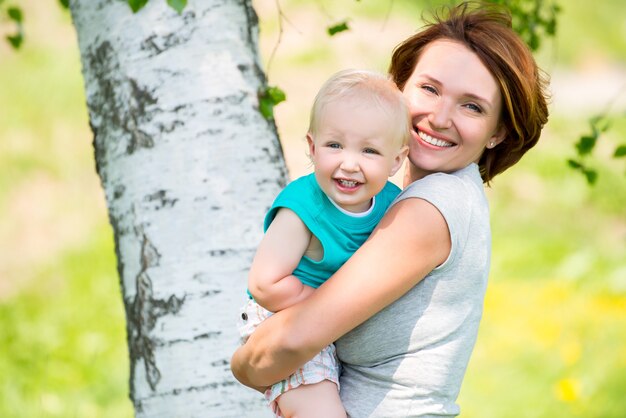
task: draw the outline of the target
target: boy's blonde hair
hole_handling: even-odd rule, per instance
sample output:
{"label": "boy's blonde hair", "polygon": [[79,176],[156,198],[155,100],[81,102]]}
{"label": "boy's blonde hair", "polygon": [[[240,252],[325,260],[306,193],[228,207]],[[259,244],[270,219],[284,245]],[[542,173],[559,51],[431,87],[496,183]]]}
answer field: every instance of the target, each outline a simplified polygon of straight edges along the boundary
{"label": "boy's blonde hair", "polygon": [[389,117],[391,125],[396,128],[389,133],[399,148],[407,145],[411,134],[412,124],[407,105],[403,96],[393,81],[381,74],[373,71],[348,69],[336,73],[325,82],[317,94],[310,113],[309,133],[314,137],[318,130],[321,117],[327,104],[346,99],[361,99],[363,104],[375,106]]}

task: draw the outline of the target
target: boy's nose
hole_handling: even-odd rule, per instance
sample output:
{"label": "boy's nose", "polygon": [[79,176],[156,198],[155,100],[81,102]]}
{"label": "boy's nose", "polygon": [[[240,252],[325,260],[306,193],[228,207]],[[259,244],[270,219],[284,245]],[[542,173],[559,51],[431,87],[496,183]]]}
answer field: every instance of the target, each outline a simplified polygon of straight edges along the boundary
{"label": "boy's nose", "polygon": [[358,171],[359,170],[359,166],[357,158],[353,156],[349,155],[347,155],[342,161],[340,168],[345,171],[352,172]]}

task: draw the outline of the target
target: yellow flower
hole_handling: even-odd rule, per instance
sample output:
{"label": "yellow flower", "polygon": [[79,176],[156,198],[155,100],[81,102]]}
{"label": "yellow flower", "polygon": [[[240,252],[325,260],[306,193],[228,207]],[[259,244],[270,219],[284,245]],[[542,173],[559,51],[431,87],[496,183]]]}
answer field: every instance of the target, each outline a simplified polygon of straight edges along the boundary
{"label": "yellow flower", "polygon": [[577,400],[580,396],[580,380],[573,378],[565,378],[558,381],[554,388],[556,397],[560,400],[564,402],[573,402]]}

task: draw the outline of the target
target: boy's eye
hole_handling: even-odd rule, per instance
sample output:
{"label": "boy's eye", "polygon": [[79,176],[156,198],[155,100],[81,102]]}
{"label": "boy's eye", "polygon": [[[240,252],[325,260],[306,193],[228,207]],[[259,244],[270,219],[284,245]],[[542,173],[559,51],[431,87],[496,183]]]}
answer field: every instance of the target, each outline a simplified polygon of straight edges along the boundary
{"label": "boy's eye", "polygon": [[341,148],[340,144],[336,143],[329,143],[327,146],[330,148],[338,149]]}
{"label": "boy's eye", "polygon": [[372,148],[366,148],[365,150],[364,148],[364,153],[369,154],[378,154],[380,153],[376,150]]}

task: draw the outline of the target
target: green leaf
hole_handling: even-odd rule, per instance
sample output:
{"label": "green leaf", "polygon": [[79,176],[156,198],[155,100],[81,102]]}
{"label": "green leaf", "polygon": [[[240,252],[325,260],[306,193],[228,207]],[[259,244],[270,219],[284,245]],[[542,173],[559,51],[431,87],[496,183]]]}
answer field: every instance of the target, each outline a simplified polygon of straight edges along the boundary
{"label": "green leaf", "polygon": [[17,26],[16,34],[11,35],[7,35],[6,38],[11,45],[14,49],[18,49],[24,41],[22,21],[23,23],[23,16],[20,8],[14,7],[9,7],[7,10],[7,14],[10,20],[14,21]]}
{"label": "green leaf", "polygon": [[588,184],[592,185],[595,184],[595,183],[597,179],[597,172],[594,170],[589,169],[585,169],[584,168],[583,173],[585,176],[588,183]]}
{"label": "green leaf", "polygon": [[532,51],[537,51],[539,48],[540,44],[540,40],[539,36],[535,33],[534,32],[530,34],[530,37],[527,43]]}
{"label": "green leaf", "polygon": [[588,184],[592,185],[596,182],[598,174],[597,174],[596,170],[590,169],[586,167],[581,163],[570,158],[567,162],[570,167],[581,172],[585,177]]}
{"label": "green leaf", "polygon": [[60,3],[62,7],[66,8],[64,9],[69,9],[69,0],[59,0]]}
{"label": "green leaf", "polygon": [[18,49],[21,45],[23,41],[23,37],[22,33],[19,33],[15,35],[10,35],[6,36],[6,38],[12,46],[14,49]]}
{"label": "green leaf", "polygon": [[348,21],[344,21],[327,28],[328,33],[331,37],[338,33],[349,30],[349,28],[347,22]]}
{"label": "green leaf", "polygon": [[148,0],[128,0],[128,3],[134,13],[135,13],[145,6],[147,4]]}
{"label": "green leaf", "polygon": [[606,115],[599,115],[588,119],[593,133],[591,134],[597,138],[600,134],[600,133],[605,132],[610,128],[611,122]]}
{"label": "green leaf", "polygon": [[7,11],[9,18],[17,23],[22,23],[23,19],[23,17],[22,13],[20,9],[16,7],[9,7]]}
{"label": "green leaf", "polygon": [[259,109],[264,118],[269,120],[273,118],[273,106],[270,101],[266,100],[267,99],[260,98],[259,107]]}
{"label": "green leaf", "polygon": [[574,169],[582,169],[583,167],[581,163],[577,161],[570,159],[567,162],[570,167]]}
{"label": "green leaf", "polygon": [[175,10],[180,14],[181,14],[183,10],[186,6],[187,4],[187,0],[167,0],[167,4]]}
{"label": "green leaf", "polygon": [[269,86],[258,93],[259,99],[259,109],[262,115],[268,120],[273,118],[273,108],[281,102],[286,100],[286,95],[280,88],[273,86]]}
{"label": "green leaf", "polygon": [[556,33],[557,27],[557,20],[554,18],[553,18],[546,23],[546,33],[549,35],[554,37]]}
{"label": "green leaf", "polygon": [[271,98],[275,105],[281,102],[286,100],[286,94],[280,88],[273,86],[271,86],[267,88],[267,92],[268,94]]}
{"label": "green leaf", "polygon": [[576,145],[577,151],[578,149],[578,154],[582,156],[588,154],[592,151],[595,146],[597,139],[597,137],[591,136],[584,136],[580,137],[579,141]]}
{"label": "green leaf", "polygon": [[617,147],[614,153],[614,157],[617,158],[623,157],[626,156],[626,145],[621,145]]}

